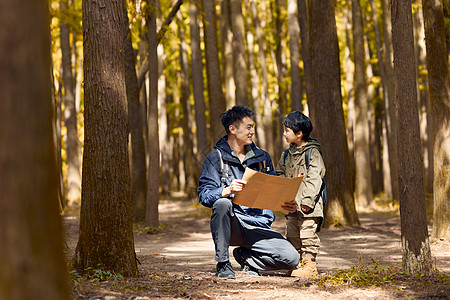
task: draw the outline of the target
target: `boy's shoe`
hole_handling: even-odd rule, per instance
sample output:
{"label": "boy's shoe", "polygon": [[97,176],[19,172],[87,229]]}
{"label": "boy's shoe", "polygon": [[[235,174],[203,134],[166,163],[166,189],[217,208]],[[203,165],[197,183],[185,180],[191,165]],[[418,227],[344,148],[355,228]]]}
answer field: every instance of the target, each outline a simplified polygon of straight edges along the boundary
{"label": "boy's shoe", "polygon": [[235,259],[241,266],[241,271],[243,271],[247,273],[248,275],[253,276],[259,276],[259,274],[258,270],[252,267],[247,264],[246,260],[242,254],[241,249],[242,248],[238,247],[233,250],[233,255]]}
{"label": "boy's shoe", "polygon": [[216,277],[223,278],[231,279],[235,279],[235,274],[233,270],[233,268],[230,262],[228,261],[226,262],[220,262],[218,263],[216,269],[217,267]]}
{"label": "boy's shoe", "polygon": [[290,271],[290,274],[288,273],[289,276],[296,277],[309,277],[318,275],[317,266],[315,261],[313,261],[309,258],[304,258],[294,270]]}

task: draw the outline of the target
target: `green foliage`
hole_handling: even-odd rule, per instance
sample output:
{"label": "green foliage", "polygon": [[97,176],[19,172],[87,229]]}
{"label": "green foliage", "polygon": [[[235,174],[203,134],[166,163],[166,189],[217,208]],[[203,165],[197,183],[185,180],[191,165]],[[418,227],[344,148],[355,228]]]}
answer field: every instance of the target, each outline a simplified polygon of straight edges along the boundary
{"label": "green foliage", "polygon": [[[118,283],[123,279],[123,277],[120,273],[116,274],[115,272],[107,270],[103,270],[101,264],[97,264],[97,268],[89,267],[84,270],[84,273],[88,279],[92,282],[103,281],[112,281]],[[78,272],[77,270],[73,270],[69,272],[74,281],[79,281],[82,277]]]}
{"label": "green foliage", "polygon": [[160,232],[164,229],[168,227],[168,224],[162,224],[162,223],[158,225],[160,226],[154,227],[156,226],[146,226],[142,224],[134,224],[133,226],[133,230],[139,234],[155,234]]}
{"label": "green foliage", "polygon": [[[379,261],[372,258],[371,263],[366,264],[361,259],[358,265],[352,266],[348,269],[342,269],[335,273],[323,276],[313,279],[319,286],[338,286],[349,285],[359,287],[394,285],[407,282],[416,286],[425,286],[432,283],[436,284],[449,285],[450,283],[450,276],[447,275],[437,270],[430,276],[425,276],[425,274],[411,275],[406,274],[399,266],[380,267]],[[403,287],[397,287],[401,289]]]}

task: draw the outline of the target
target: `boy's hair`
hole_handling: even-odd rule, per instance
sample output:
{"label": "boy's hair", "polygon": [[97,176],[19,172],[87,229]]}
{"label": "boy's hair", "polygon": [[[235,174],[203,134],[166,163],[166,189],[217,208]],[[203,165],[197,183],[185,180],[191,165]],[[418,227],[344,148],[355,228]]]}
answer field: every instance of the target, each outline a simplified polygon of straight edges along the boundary
{"label": "boy's hair", "polygon": [[304,139],[308,139],[313,129],[313,127],[310,119],[300,111],[294,111],[285,116],[285,117],[283,121],[283,125],[293,130],[294,133],[298,133],[301,130],[304,136]]}
{"label": "boy's hair", "polygon": [[229,128],[230,125],[234,125],[234,126],[238,127],[243,118],[248,117],[252,118],[254,116],[254,112],[248,107],[244,105],[235,105],[230,109],[224,112],[221,116],[221,121],[224,127],[227,134],[229,134],[230,133]]}

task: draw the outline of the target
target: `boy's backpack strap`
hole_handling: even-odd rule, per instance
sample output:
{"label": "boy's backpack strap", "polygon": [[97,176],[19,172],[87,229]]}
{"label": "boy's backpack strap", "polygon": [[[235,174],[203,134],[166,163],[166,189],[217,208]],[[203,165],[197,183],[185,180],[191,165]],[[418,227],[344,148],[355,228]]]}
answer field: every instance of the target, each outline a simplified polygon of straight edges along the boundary
{"label": "boy's backpack strap", "polygon": [[307,172],[309,169],[310,164],[310,160],[311,152],[312,148],[308,148],[305,152],[305,161]]}
{"label": "boy's backpack strap", "polygon": [[289,153],[289,148],[283,151],[283,161],[286,166],[286,160]]}

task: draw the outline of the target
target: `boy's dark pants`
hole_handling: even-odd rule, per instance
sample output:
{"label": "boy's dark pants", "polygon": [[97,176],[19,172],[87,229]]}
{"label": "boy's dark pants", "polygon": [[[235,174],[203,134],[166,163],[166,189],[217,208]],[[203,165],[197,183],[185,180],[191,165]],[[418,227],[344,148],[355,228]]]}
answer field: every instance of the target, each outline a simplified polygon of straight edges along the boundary
{"label": "boy's dark pants", "polygon": [[226,198],[221,198],[216,201],[213,206],[213,213],[211,219],[211,230],[216,252],[215,260],[219,262],[224,262],[229,260],[229,246],[240,246],[242,255],[248,265],[258,270],[262,270],[266,271],[273,270],[290,270],[297,266],[299,262],[299,255],[296,249],[279,233],[271,229],[258,227],[250,225],[242,221],[234,214],[231,200]]}

